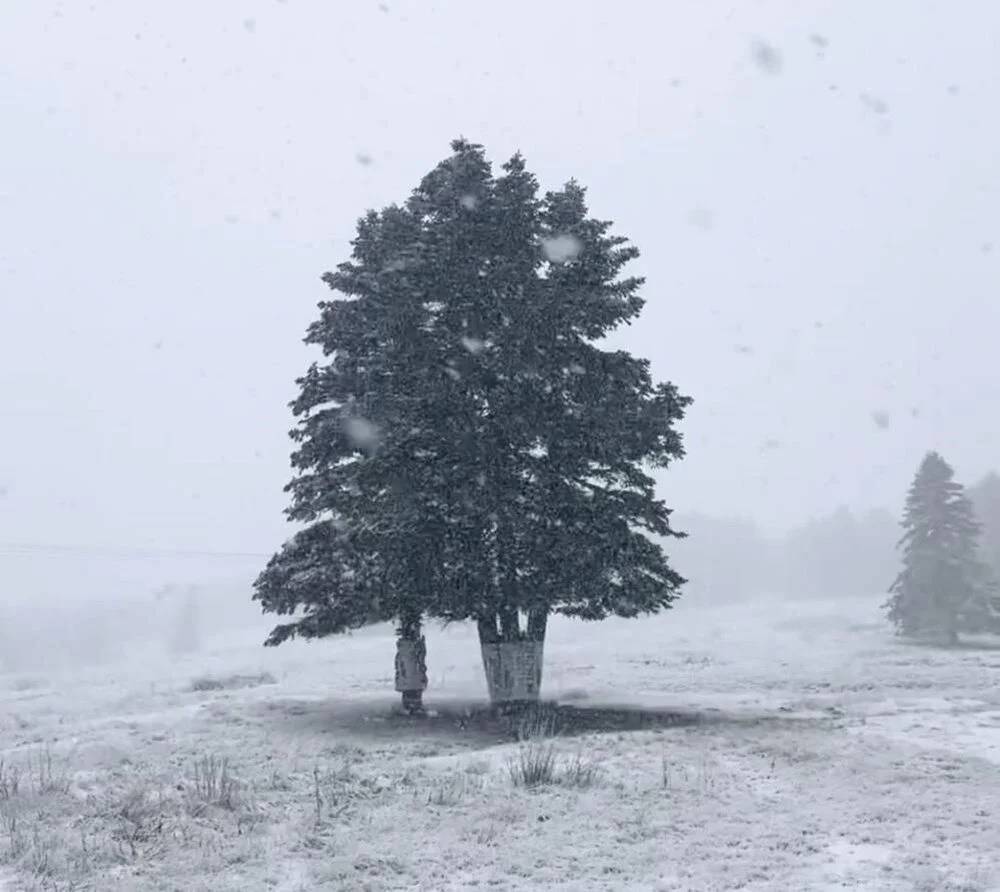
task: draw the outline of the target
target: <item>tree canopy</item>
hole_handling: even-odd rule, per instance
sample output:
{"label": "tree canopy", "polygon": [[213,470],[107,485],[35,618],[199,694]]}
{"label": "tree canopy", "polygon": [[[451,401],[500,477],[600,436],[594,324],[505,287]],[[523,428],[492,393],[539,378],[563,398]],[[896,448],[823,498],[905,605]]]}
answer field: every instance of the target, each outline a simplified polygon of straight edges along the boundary
{"label": "tree canopy", "polygon": [[544,633],[544,619],[552,612],[589,619],[636,615],[669,607],[683,581],[669,564],[658,540],[676,535],[667,506],[655,494],[651,471],[684,456],[677,427],[690,400],[671,384],[653,382],[648,361],[602,345],[606,334],[640,314],[642,279],[621,274],[639,252],[605,222],[589,217],[583,188],[574,182],[544,194],[518,154],[495,176],[481,146],[458,139],[451,155],[426,175],[405,203],[369,213],[359,221],[351,258],[323,277],[335,296],[324,302],[305,339],[325,354],[299,381],[289,518],[307,526],[273,560],[258,582],[256,597],[277,613],[306,608],[306,617],[274,631],[271,644],[293,635],[330,634],[408,610],[453,620],[476,619],[482,635],[508,641]]}
{"label": "tree canopy", "polygon": [[900,633],[913,636],[941,636],[954,643],[959,632],[981,632],[994,630],[1000,617],[988,571],[978,558],[977,546],[981,529],[962,485],[955,481],[952,467],[937,452],[929,452],[923,460],[908,493],[902,524],[904,532],[899,544],[904,566],[890,590],[890,597],[885,606],[889,617]]}

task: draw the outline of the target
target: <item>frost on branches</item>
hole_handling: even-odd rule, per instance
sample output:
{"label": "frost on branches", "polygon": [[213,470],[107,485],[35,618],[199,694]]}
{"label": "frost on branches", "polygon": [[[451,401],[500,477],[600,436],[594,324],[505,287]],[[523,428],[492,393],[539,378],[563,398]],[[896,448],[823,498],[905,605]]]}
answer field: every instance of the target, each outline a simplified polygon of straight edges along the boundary
{"label": "frost on branches", "polygon": [[268,642],[338,633],[376,619],[396,621],[401,639],[396,679],[426,680],[420,624],[427,617],[476,623],[492,702],[537,700],[547,617],[556,613],[597,621],[610,615],[631,617],[669,607],[683,581],[669,564],[660,543],[675,535],[667,506],[655,496],[651,468],[663,468],[684,454],[676,426],[690,401],[671,384],[653,382],[647,360],[600,346],[607,334],[639,317],[642,280],[622,273],[639,252],[605,222],[588,216],[584,189],[574,182],[544,194],[518,154],[495,175],[480,146],[458,140],[451,155],[428,173],[406,201],[360,219],[351,258],[323,277],[333,292],[305,337],[325,355],[299,381],[289,518],[306,526],[272,561],[256,584],[264,610],[305,615],[275,629]]}

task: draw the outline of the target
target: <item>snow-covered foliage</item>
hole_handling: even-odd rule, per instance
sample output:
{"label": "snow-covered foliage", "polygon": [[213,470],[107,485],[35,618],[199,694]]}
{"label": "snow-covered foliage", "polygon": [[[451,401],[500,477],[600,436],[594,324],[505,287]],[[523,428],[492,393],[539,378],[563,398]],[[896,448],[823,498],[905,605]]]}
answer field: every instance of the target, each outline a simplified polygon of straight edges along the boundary
{"label": "snow-covered foliage", "polygon": [[886,604],[889,618],[902,635],[939,637],[954,644],[960,632],[979,633],[1000,629],[1000,602],[988,569],[978,558],[978,540],[981,528],[974,516],[972,506],[961,485],[954,480],[953,470],[938,453],[930,452],[923,460],[908,493],[903,521],[904,534],[901,540],[903,568],[890,590],[890,597]]}
{"label": "snow-covered foliage", "polygon": [[[321,348],[328,361],[311,367],[299,383],[289,518],[310,526],[310,548],[286,547],[257,583],[257,596],[267,610],[288,614],[304,607],[305,617],[278,628],[270,640],[334,633],[379,618],[404,618],[407,626],[423,615],[478,622],[484,646],[544,638],[546,619],[552,612],[592,619],[654,612],[670,605],[683,579],[668,565],[659,541],[674,536],[667,507],[656,497],[648,466],[664,467],[684,454],[676,427],[690,401],[671,384],[655,383],[645,360],[597,345],[604,336],[640,314],[639,278],[621,276],[638,251],[587,212],[584,190],[574,182],[543,196],[520,155],[512,157],[495,176],[481,146],[458,140],[451,155],[426,175],[405,204],[370,213],[359,222],[351,258],[323,278],[337,295],[324,302],[305,340]],[[347,533],[330,535],[334,521]]]}

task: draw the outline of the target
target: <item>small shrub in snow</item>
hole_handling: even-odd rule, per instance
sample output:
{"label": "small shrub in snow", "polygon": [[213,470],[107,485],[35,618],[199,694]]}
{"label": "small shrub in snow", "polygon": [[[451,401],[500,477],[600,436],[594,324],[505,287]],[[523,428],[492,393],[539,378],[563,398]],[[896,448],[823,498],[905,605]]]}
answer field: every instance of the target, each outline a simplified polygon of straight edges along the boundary
{"label": "small shrub in snow", "polygon": [[561,765],[558,774],[558,781],[564,785],[579,788],[588,788],[594,786],[599,780],[602,774],[602,770],[599,765],[583,757],[579,752]]}
{"label": "small shrub in snow", "polygon": [[0,852],[0,863],[11,862],[20,857],[26,847],[26,839],[23,832],[23,823],[19,817],[19,811],[7,804],[0,804],[0,840],[4,844]]}
{"label": "small shrub in snow", "polygon": [[556,715],[554,711],[543,708],[535,708],[517,715],[515,719],[514,731],[517,741],[528,741],[544,739],[556,736],[557,732]]}
{"label": "small shrub in snow", "polygon": [[477,828],[472,837],[476,843],[481,846],[495,846],[497,842],[498,833],[496,825],[492,822],[487,825]]}
{"label": "small shrub in snow", "polygon": [[458,773],[436,780],[428,796],[426,804],[440,806],[453,806],[462,800],[468,792],[473,792],[479,789],[481,785],[473,778],[467,775]]}
{"label": "small shrub in snow", "polygon": [[133,859],[137,858],[142,850],[148,853],[150,845],[158,843],[159,837],[163,830],[166,813],[164,796],[160,792],[150,790],[144,783],[129,788],[115,805],[114,812],[116,824],[111,832],[111,837],[118,846],[121,854],[127,854]]}
{"label": "small shrub in snow", "polygon": [[61,888],[55,885],[55,877],[64,867],[65,855],[63,841],[46,821],[44,813],[33,810],[28,803],[0,802],[0,865],[9,864],[38,883],[37,889]]}
{"label": "small shrub in snow", "polygon": [[201,814],[209,805],[232,811],[236,810],[241,803],[241,786],[238,780],[232,775],[228,759],[209,755],[201,758],[194,763],[191,781],[187,788],[187,803],[189,812],[194,815]]}
{"label": "small shrub in snow", "polygon": [[21,860],[21,866],[31,876],[45,884],[53,879],[57,872],[58,855],[60,854],[60,842],[55,836],[36,821],[32,826],[30,838],[27,843],[26,850]]}
{"label": "small shrub in snow", "polygon": [[290,791],[292,788],[292,784],[289,778],[278,769],[272,769],[269,776],[268,785],[269,789],[276,791]]}
{"label": "small shrub in snow", "polygon": [[[682,762],[672,763],[665,753],[661,759],[661,785],[664,790],[671,790],[676,788],[695,789],[702,794],[707,795],[714,793],[718,785],[718,779],[714,765],[707,753],[702,753],[698,764],[690,767]],[[773,774],[774,763],[772,759],[771,768]]]}
{"label": "small shrub in snow", "polygon": [[535,787],[554,783],[557,775],[557,756],[553,746],[536,740],[521,746],[508,763],[508,773],[514,786],[523,787]]}
{"label": "small shrub in snow", "polygon": [[0,801],[9,800],[17,797],[19,793],[35,796],[66,793],[71,785],[67,765],[58,763],[48,746],[34,753],[27,753],[27,767],[23,768],[0,760]]}
{"label": "small shrub in snow", "polygon": [[0,757],[0,802],[8,801],[17,797],[21,787],[21,782],[22,770],[16,766],[6,764],[4,760]]}

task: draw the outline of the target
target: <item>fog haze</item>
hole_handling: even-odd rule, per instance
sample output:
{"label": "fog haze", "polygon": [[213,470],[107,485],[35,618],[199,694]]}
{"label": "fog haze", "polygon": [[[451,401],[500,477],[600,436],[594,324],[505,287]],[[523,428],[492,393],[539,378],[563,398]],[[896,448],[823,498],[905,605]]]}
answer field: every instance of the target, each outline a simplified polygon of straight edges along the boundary
{"label": "fog haze", "polygon": [[283,520],[294,380],[315,356],[300,341],[326,291],[318,276],[346,258],[358,215],[404,197],[459,134],[485,145],[495,163],[520,149],[546,189],[575,177],[588,188],[592,210],[639,246],[647,309],[619,339],[696,400],[683,425],[689,456],[661,476],[662,496],[683,515],[745,516],[773,536],[837,508],[898,510],[914,469],[927,449],[940,449],[968,484],[998,465],[1000,384],[993,343],[1000,328],[997,163],[1000,139],[990,99],[1000,75],[1000,8],[985,1],[956,8],[948,3],[508,3],[492,8],[460,2],[317,3],[291,0],[236,4],[10,3],[0,38],[0,418],[0,586],[15,595],[150,591],[165,580],[249,578],[290,530]]}

